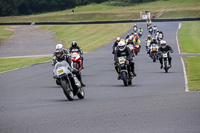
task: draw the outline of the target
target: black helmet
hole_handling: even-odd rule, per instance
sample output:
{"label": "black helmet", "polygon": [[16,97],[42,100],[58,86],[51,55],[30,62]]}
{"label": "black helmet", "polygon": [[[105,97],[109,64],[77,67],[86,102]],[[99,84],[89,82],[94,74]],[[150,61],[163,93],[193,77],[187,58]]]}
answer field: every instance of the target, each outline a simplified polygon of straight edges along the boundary
{"label": "black helmet", "polygon": [[77,42],[75,41],[74,40],[71,44],[72,47],[76,47],[77,46]]}

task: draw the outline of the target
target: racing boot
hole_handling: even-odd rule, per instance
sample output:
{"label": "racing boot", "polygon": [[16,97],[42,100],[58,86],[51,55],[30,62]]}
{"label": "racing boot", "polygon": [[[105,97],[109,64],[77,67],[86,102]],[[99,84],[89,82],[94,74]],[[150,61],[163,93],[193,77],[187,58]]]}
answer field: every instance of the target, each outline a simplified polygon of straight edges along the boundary
{"label": "racing boot", "polygon": [[133,69],[132,73],[135,78],[137,75]]}
{"label": "racing boot", "polygon": [[163,64],[161,64],[160,69],[164,68],[163,67]]}

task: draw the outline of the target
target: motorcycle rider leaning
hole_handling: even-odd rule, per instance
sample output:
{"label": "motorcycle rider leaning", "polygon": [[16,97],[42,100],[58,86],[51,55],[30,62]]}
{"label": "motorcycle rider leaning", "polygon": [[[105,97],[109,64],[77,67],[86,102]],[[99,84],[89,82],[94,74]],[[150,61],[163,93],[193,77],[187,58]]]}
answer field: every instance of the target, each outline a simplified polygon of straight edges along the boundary
{"label": "motorcycle rider leaning", "polygon": [[82,63],[82,69],[84,69],[83,64],[83,59],[84,61],[83,54],[83,53],[80,47],[78,46],[76,41],[74,41],[71,43],[71,47],[69,49],[69,53],[76,52],[78,52],[80,55]]}
{"label": "motorcycle rider leaning", "polygon": [[[63,45],[61,44],[57,44],[56,46],[56,50],[53,54],[53,61],[52,66],[55,66],[56,62],[62,60],[66,60],[71,67],[71,57],[68,50],[63,48]],[[58,56],[60,55],[63,57]]]}
{"label": "motorcycle rider leaning", "polygon": [[117,66],[118,62],[118,57],[126,56],[128,58],[126,58],[129,62],[130,63],[131,71],[134,77],[135,75],[136,77],[136,74],[134,70],[135,69],[134,67],[134,63],[132,55],[130,49],[127,47],[126,46],[125,42],[121,41],[120,41],[118,45],[118,49],[116,51],[114,57],[114,59],[115,63],[114,61],[116,71],[118,74],[118,80],[121,79],[121,76],[119,72],[118,71],[118,64]]}
{"label": "motorcycle rider leaning", "polygon": [[[173,53],[173,49],[168,45],[166,45],[166,41],[165,40],[161,40],[159,50],[158,48],[158,53],[161,55],[160,53],[164,52],[165,51],[166,52],[171,51],[169,52]],[[171,62],[172,59],[169,53],[168,54],[169,66],[172,67]],[[159,59],[161,66],[160,68],[162,69],[163,68],[162,59],[162,55],[161,57],[160,55]]]}

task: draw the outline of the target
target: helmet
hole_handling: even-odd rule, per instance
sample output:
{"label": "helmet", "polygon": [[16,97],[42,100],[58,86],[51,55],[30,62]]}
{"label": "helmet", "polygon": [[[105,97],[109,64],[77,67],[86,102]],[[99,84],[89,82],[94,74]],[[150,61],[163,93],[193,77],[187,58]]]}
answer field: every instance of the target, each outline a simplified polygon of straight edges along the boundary
{"label": "helmet", "polygon": [[121,39],[120,42],[122,41],[125,42],[125,40],[123,39]]}
{"label": "helmet", "polygon": [[63,49],[57,49],[55,53],[57,58],[60,59],[62,57],[63,53]]}
{"label": "helmet", "polygon": [[126,45],[124,41],[120,41],[118,44],[118,48],[121,52],[122,51],[126,48]]}
{"label": "helmet", "polygon": [[76,47],[77,46],[77,42],[75,41],[74,40],[71,44],[72,47]]}
{"label": "helmet", "polygon": [[128,42],[133,42],[133,39],[131,35],[128,40]]}
{"label": "helmet", "polygon": [[150,39],[150,37],[152,36],[148,35],[148,39]]}
{"label": "helmet", "polygon": [[116,40],[116,42],[120,42],[121,38],[119,37],[117,37]]}
{"label": "helmet", "polygon": [[166,41],[165,40],[161,40],[160,43],[161,47],[164,48],[166,47]]}
{"label": "helmet", "polygon": [[56,50],[59,49],[63,49],[63,45],[61,44],[57,44],[56,46]]}
{"label": "helmet", "polygon": [[137,35],[137,33],[134,33],[134,35]]}

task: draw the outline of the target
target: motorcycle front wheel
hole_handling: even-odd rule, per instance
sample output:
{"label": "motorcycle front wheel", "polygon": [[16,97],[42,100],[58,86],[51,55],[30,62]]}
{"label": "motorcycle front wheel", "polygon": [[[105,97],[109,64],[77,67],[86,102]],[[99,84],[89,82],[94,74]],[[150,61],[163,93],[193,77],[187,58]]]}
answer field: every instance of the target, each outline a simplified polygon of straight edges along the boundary
{"label": "motorcycle front wheel", "polygon": [[61,80],[61,86],[65,95],[69,101],[73,101],[74,100],[74,96],[73,92],[70,88],[69,84],[66,84],[68,83],[64,80]]}
{"label": "motorcycle front wheel", "polygon": [[124,86],[128,86],[128,83],[127,74],[124,70],[121,74],[124,85]]}
{"label": "motorcycle front wheel", "polygon": [[78,94],[77,95],[78,98],[80,99],[84,99],[85,95],[84,89],[81,87]]}
{"label": "motorcycle front wheel", "polygon": [[168,73],[168,69],[167,62],[165,59],[164,64],[165,73]]}

